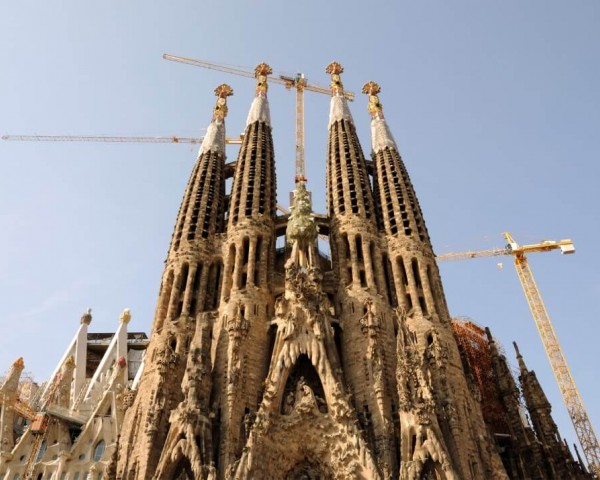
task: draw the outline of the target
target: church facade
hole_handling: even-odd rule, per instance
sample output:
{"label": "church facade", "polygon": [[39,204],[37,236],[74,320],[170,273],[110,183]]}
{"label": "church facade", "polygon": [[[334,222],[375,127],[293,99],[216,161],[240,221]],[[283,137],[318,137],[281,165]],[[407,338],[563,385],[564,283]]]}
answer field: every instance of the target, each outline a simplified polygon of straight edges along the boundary
{"label": "church facade", "polygon": [[[592,479],[560,439],[542,389],[519,355],[524,398],[532,425],[525,416],[519,388],[490,333],[483,347],[494,373],[493,389],[485,395],[473,372],[475,366],[450,317],[435,257],[418,199],[382,111],[379,85],[371,81],[364,85],[371,121],[371,160],[365,158],[344,92],[341,65],[333,61],[325,70],[332,77],[327,166],[327,214],[315,215],[304,178],[297,178],[291,214],[277,216],[275,160],[267,92],[270,67],[263,63],[256,68],[256,95],[251,104],[239,155],[233,163],[225,162],[225,122],[230,86],[217,86],[214,114],[185,191],[170,245],[143,369],[134,388],[119,386],[118,426],[110,457],[94,467],[97,477],[123,480],[178,479],[444,479]],[[500,430],[485,412],[491,397],[502,419]],[[317,236],[328,235],[331,259],[318,250]],[[285,248],[276,248],[278,238],[284,236]],[[232,179],[230,192],[226,191],[226,179]]]}
{"label": "church facade", "polygon": [[[121,432],[115,477],[123,479],[198,478],[307,478],[498,479],[509,478],[492,431],[485,423],[481,402],[465,372],[466,354],[461,356],[452,327],[435,258],[418,200],[379,103],[379,86],[373,82],[365,84],[372,134],[372,160],[365,159],[343,89],[341,65],[334,62],[327,67],[331,82],[327,175],[327,216],[314,216],[304,178],[297,178],[291,215],[277,217],[275,163],[267,95],[269,67],[263,63],[256,68],[257,85],[237,161],[225,164],[225,134],[226,98],[233,93],[227,85],[218,86],[214,115],[182,201],[165,268],[144,373]],[[533,472],[518,447],[514,449],[512,474],[522,478],[555,478],[552,471]],[[318,233],[329,235],[331,262],[315,248]],[[275,249],[277,237],[285,235],[287,248]],[[231,193],[225,192],[225,179],[232,177]]]}

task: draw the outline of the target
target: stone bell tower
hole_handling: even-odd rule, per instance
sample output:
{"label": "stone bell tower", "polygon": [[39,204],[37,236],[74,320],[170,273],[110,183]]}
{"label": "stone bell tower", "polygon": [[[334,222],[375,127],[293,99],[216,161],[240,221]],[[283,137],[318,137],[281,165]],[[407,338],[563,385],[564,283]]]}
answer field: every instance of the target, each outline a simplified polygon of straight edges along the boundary
{"label": "stone bell tower", "polygon": [[365,84],[362,91],[369,97],[368,109],[371,116],[371,137],[375,191],[379,193],[376,201],[378,214],[382,220],[382,233],[387,249],[383,258],[386,269],[391,302],[397,312],[397,381],[399,400],[399,422],[401,434],[401,478],[412,478],[416,475],[435,475],[444,478],[507,478],[497,452],[492,449],[493,441],[487,432],[479,404],[469,390],[455,339],[452,332],[449,315],[435,258],[420,206],[409,176],[383,114],[383,107],[379,100],[380,86],[372,81]]}
{"label": "stone bell tower", "polygon": [[[255,68],[256,87],[237,160],[225,163],[225,119],[231,88],[223,84],[216,89],[217,105],[184,194],[168,254],[143,374],[137,391],[124,396],[127,410],[113,470],[119,480],[300,479],[504,480],[508,477],[482,413],[481,397],[469,382],[453,331],[435,256],[413,185],[382,111],[379,85],[372,81],[364,85],[371,122],[371,160],[365,158],[344,92],[341,64],[334,62],[325,69],[332,79],[326,164],[327,215],[314,214],[305,178],[297,177],[290,215],[276,216],[275,160],[267,91],[271,68],[263,62]],[[555,457],[564,453],[535,377],[522,364],[523,387],[535,429]],[[511,416],[515,460],[530,450],[532,436],[521,423],[516,387],[495,353],[506,413]],[[328,234],[331,259],[318,249],[318,234]],[[543,471],[512,463],[514,472]],[[285,248],[276,248],[277,237],[285,234]],[[560,471],[554,463],[547,478]],[[231,191],[225,191],[226,179],[231,179]]]}
{"label": "stone bell tower", "polygon": [[[198,476],[209,466],[213,454],[209,416],[209,399],[211,387],[210,340],[213,312],[219,305],[219,289],[222,273],[222,260],[220,236],[224,229],[225,179],[225,118],[227,114],[226,98],[234,93],[228,85],[223,84],[216,88],[217,104],[183,197],[164,270],[151,337],[144,363],[144,370],[133,404],[128,408],[120,438],[117,478],[131,479],[174,478],[177,469]],[[157,470],[164,473],[162,477],[155,477]],[[203,460],[198,462],[190,462],[190,458]],[[177,449],[178,455],[172,454]]]}

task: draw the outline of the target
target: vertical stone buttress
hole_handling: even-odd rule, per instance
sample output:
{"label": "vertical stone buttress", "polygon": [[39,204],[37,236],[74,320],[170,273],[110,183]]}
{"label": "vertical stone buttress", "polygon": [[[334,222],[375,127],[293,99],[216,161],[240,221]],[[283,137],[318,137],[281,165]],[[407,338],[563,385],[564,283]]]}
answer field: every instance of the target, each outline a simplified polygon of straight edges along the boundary
{"label": "vertical stone buttress", "polygon": [[505,356],[501,353],[488,328],[486,328],[489,346],[491,364],[494,374],[497,392],[504,411],[504,418],[509,434],[509,438],[506,444],[502,445],[502,459],[510,478],[543,478],[544,474],[540,468],[543,464],[543,460],[540,447],[530,426],[526,423],[520,400],[519,388],[513,376]]}
{"label": "vertical stone buttress", "polygon": [[[434,394],[435,414],[443,436],[439,441],[444,442],[460,479],[506,478],[506,475],[486,429],[480,407],[469,391],[457,346],[452,333],[449,315],[435,258],[418,200],[405,167],[384,117],[378,95],[380,88],[375,82],[367,82],[362,91],[369,96],[369,111],[371,115],[372,151],[377,190],[379,194],[377,204],[388,249],[383,258],[392,303],[398,306],[398,320],[407,322],[408,329],[416,335],[417,349],[424,360],[425,375]],[[401,411],[402,442],[411,442],[419,427],[414,413]],[[402,463],[413,462],[411,449],[403,449]],[[407,378],[399,369],[397,382],[405,382]]]}
{"label": "vertical stone buttress", "polygon": [[227,113],[226,98],[234,92],[227,84],[216,88],[217,104],[183,197],[167,258],[158,299],[150,343],[147,350],[144,370],[135,400],[127,412],[120,438],[117,478],[126,479],[150,479],[156,470],[169,429],[170,414],[184,398],[182,386],[190,345],[196,329],[196,318],[218,308],[218,291],[222,269],[222,259],[217,234],[223,231],[225,190],[224,171],[225,149],[225,128],[224,119]]}
{"label": "vertical stone buttress", "polygon": [[216,461],[220,470],[228,468],[241,454],[248,432],[262,395],[262,385],[268,370],[268,328],[273,309],[273,298],[270,280],[274,262],[275,240],[276,192],[275,164],[267,92],[267,76],[272,70],[264,63],[257,66],[255,70],[257,81],[256,94],[249,111],[243,140],[235,166],[227,220],[227,235],[223,245],[224,277],[218,321],[214,329],[215,346],[213,350],[214,378],[213,406],[219,425],[217,439],[219,452]]}
{"label": "vertical stone buttress", "polygon": [[327,177],[327,195],[328,211],[331,221],[331,247],[335,273],[339,282],[335,303],[339,314],[342,333],[342,359],[345,376],[365,435],[378,460],[384,479],[398,471],[398,461],[394,453],[398,447],[392,422],[398,404],[394,373],[396,368],[393,313],[385,284],[384,266],[382,262],[382,247],[377,225],[374,199],[366,163],[344,93],[340,78],[343,68],[333,61],[325,71],[331,75],[332,100],[330,108]]}
{"label": "vertical stone buttress", "polygon": [[2,397],[2,404],[0,404],[0,460],[3,454],[11,452],[15,444],[15,431],[14,433],[15,416],[14,409],[7,407],[19,401],[19,395],[18,390],[20,377],[24,367],[24,362],[22,356],[12,364],[4,381],[0,388],[0,394]]}
{"label": "vertical stone buttress", "polygon": [[577,469],[570,450],[561,440],[559,432],[551,414],[552,408],[540,384],[534,371],[528,369],[518,348],[516,342],[514,342],[520,373],[519,379],[521,383],[522,392],[537,439],[541,443],[542,453],[545,461],[546,475],[550,478],[572,479],[579,478]]}

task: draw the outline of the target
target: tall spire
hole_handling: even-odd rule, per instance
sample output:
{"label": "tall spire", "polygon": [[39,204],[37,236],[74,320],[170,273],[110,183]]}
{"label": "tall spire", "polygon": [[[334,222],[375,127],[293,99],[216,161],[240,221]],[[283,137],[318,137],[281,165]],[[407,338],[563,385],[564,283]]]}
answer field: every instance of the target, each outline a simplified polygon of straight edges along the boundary
{"label": "tall spire", "polygon": [[266,76],[272,72],[271,67],[265,63],[261,63],[255,69],[255,76],[257,80],[256,94],[249,111],[242,145],[239,152],[232,188],[229,218],[229,226],[235,225],[244,218],[263,216],[275,218],[275,169],[269,105],[267,97],[268,84]]}
{"label": "tall spire", "polygon": [[528,370],[525,364],[522,356],[519,349],[518,345],[515,340],[514,342],[513,340],[513,346],[515,350],[516,356],[519,366],[521,374],[528,373]]}
{"label": "tall spire", "polygon": [[228,84],[221,84],[214,90],[215,94],[218,98],[215,106],[213,110],[213,118],[208,128],[200,149],[199,155],[211,151],[218,153],[224,154],[225,150],[225,130],[224,119],[227,115],[228,109],[226,101],[227,97],[233,95],[233,90]]}
{"label": "tall spire", "polygon": [[[267,95],[268,88],[267,77],[272,71],[269,65],[262,63],[255,68],[256,93],[249,110],[243,141],[235,164],[228,215],[227,234],[223,247],[225,272],[215,336],[216,354],[214,360],[215,390],[211,401],[217,404],[220,411],[219,425],[214,428],[226,446],[218,451],[219,462],[223,465],[229,465],[238,458],[249,433],[250,420],[256,412],[263,387],[263,379],[258,375],[244,377],[243,372],[251,365],[262,371],[267,371],[269,344],[268,328],[271,318],[268,313],[274,302],[271,274],[275,253],[276,185],[274,152]],[[244,428],[240,430],[240,421],[244,421]]]}
{"label": "tall spire", "polygon": [[344,70],[340,64],[336,62],[331,62],[326,68],[325,72],[331,75],[331,84],[332,98],[330,108],[329,127],[335,122],[343,119],[349,122],[353,123],[353,119],[348,106],[347,101],[344,95],[343,86],[340,75]]}
{"label": "tall spire", "polygon": [[516,343],[513,342],[517,356],[520,370],[519,378],[523,396],[537,439],[543,446],[545,453],[546,468],[551,478],[575,478],[572,474],[574,466],[573,458],[568,446],[561,442],[558,428],[552,416],[552,407],[534,371],[528,370]]}
{"label": "tall spire", "polygon": [[255,78],[257,79],[256,92],[256,96],[251,105],[247,119],[246,126],[258,121],[264,122],[268,127],[271,124],[269,106],[267,96],[268,87],[267,76],[272,73],[272,69],[267,63],[260,63],[255,69]]}
{"label": "tall spire", "polygon": [[378,96],[381,91],[380,85],[370,80],[362,87],[362,92],[368,95],[369,99],[368,110],[371,116],[372,149],[376,173],[375,182],[379,196],[377,203],[383,218],[383,226],[387,234],[394,236],[401,232],[408,237],[414,237],[422,242],[426,242],[428,248],[431,249],[428,234],[416,194],[405,166],[401,158],[395,141],[390,131],[383,114],[383,108]]}
{"label": "tall spire", "polygon": [[356,131],[353,119],[344,96],[343,86],[340,75],[345,70],[338,62],[332,62],[326,68],[326,72],[331,75],[331,89],[332,93],[329,122],[329,139],[328,146],[329,154],[328,187],[329,192],[328,205],[329,214],[350,214],[365,218],[372,218],[374,211],[374,205],[369,176],[364,157]]}
{"label": "tall spire", "polygon": [[[179,211],[162,279],[147,357],[153,359],[145,364],[139,385],[139,390],[121,432],[121,451],[130,451],[135,444],[135,454],[119,456],[117,468],[120,476],[135,470],[134,477],[146,479],[156,470],[170,428],[176,429],[180,426],[170,424],[169,413],[183,396],[183,380],[186,369],[186,358],[194,332],[194,321],[211,315],[219,305],[219,290],[223,268],[216,236],[224,230],[225,186],[225,118],[228,112],[227,99],[234,92],[229,85],[221,84],[214,91],[217,98],[209,127],[187,185]],[[129,317],[125,312],[123,322]]]}
{"label": "tall spire", "polygon": [[397,150],[397,146],[383,115],[383,107],[379,100],[378,94],[381,90],[380,86],[375,81],[369,81],[362,87],[362,93],[367,94],[369,102],[368,106],[368,110],[372,118],[371,126],[372,140],[372,149],[375,154],[386,147]]}

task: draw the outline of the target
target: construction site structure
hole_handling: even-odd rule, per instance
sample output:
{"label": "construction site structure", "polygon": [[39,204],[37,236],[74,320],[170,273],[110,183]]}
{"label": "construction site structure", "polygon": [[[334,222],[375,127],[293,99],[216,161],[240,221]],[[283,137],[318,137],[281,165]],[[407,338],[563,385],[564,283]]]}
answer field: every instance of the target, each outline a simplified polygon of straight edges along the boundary
{"label": "construction site structure", "polygon": [[[162,143],[201,144],[205,137],[200,137],[160,136],[151,137],[143,136],[112,136],[82,135],[2,135],[1,139],[7,141],[32,141],[65,142],[88,142],[111,143]],[[242,138],[225,138],[226,144],[242,144]]]}
{"label": "construction site structure", "polygon": [[550,405],[533,371],[527,369],[517,348],[517,358],[519,365],[518,383],[501,345],[492,335],[489,328],[483,328],[470,319],[454,317],[451,322],[471,390],[480,400],[485,422],[489,430],[493,435],[504,466],[510,479],[528,478],[532,479],[543,478],[559,479],[588,478],[592,476],[586,470],[581,459],[575,460],[566,441],[561,439],[558,429],[552,419]]}
{"label": "construction site structure", "polygon": [[122,425],[124,409],[141,371],[148,338],[144,332],[127,332],[130,315],[126,309],[121,316],[116,333],[88,333],[88,327],[93,319],[89,310],[82,316],[78,330],[48,381],[36,388],[38,394],[26,400],[19,395],[19,386],[24,363],[21,357],[12,365],[0,388],[0,421],[1,425],[0,462],[0,478],[30,480],[51,478],[62,479],[108,478],[108,468],[116,451],[117,439]]}
{"label": "construction site structure", "polygon": [[[146,363],[133,404],[129,407],[119,441],[116,479],[311,478],[510,479],[494,438],[485,421],[479,396],[471,388],[451,323],[435,258],[417,198],[382,111],[377,83],[370,82],[362,89],[370,98],[373,161],[367,165],[344,93],[341,64],[333,62],[325,70],[332,76],[327,167],[327,215],[315,215],[304,180],[297,183],[290,216],[276,216],[275,162],[267,97],[270,66],[261,63],[255,70],[256,88],[234,170],[225,170],[225,121],[231,88],[224,84],[216,89],[217,101],[207,134],[182,200],[164,270]],[[330,236],[331,260],[323,259],[315,241],[319,233]],[[276,249],[277,237],[285,237],[287,248]],[[226,178],[232,178],[230,193],[224,188]],[[567,478],[589,478],[584,473]]]}
{"label": "construction site structure", "polygon": [[[295,89],[296,93],[295,126],[295,182],[306,182],[305,150],[304,107],[304,91],[307,90],[312,92],[330,95],[331,91],[329,88],[322,87],[315,84],[309,84],[307,79],[303,73],[298,73],[294,76],[284,75],[272,76],[269,80],[274,83],[282,84],[288,89]],[[242,68],[223,65],[212,62],[167,54],[163,54],[164,59],[192,65],[250,78],[258,78],[256,73]],[[352,92],[344,91],[343,95],[348,101],[353,101],[355,96]],[[258,80],[266,83],[266,77]],[[269,69],[268,74],[273,74],[272,69]]]}
{"label": "construction site structure", "polygon": [[[165,262],[150,339],[143,364],[129,390],[123,373],[123,332],[119,330],[90,381],[75,368],[69,376],[64,363],[72,355],[79,366],[77,349],[70,347],[47,385],[53,385],[57,374],[71,381],[69,407],[57,401],[48,405],[49,427],[34,473],[76,479],[74,472],[118,480],[315,479],[489,480],[555,478],[542,458],[529,455],[528,444],[516,437],[526,426],[517,404],[505,407],[507,421],[514,451],[507,457],[483,412],[483,399],[452,325],[435,256],[417,196],[379,102],[380,86],[372,81],[364,85],[371,121],[372,160],[367,163],[345,94],[340,63],[333,62],[325,68],[331,79],[326,167],[327,213],[315,214],[305,180],[297,182],[290,215],[277,215],[275,158],[268,99],[269,65],[262,63],[255,68],[256,87],[236,161],[226,165],[225,122],[232,88],[224,83],[215,88],[216,102],[210,123],[182,199]],[[21,474],[37,428],[27,430],[0,466],[0,473]],[[52,424],[71,426],[75,420],[74,404],[84,416],[76,441]],[[593,478],[582,468],[563,469],[568,480]],[[318,250],[318,234],[329,236],[331,259]],[[540,405],[536,419],[552,418],[546,405]],[[528,376],[533,399],[540,398],[540,390]],[[506,467],[506,460],[534,465]],[[276,248],[278,237],[285,239],[285,249]],[[562,468],[563,460],[556,458],[551,463]]]}
{"label": "construction site structure", "polygon": [[508,243],[504,249],[496,249],[445,254],[437,257],[438,261],[451,260],[457,260],[504,255],[514,256],[516,270],[554,375],[590,470],[600,477],[600,446],[579,392],[544,303],[527,260],[526,253],[543,252],[560,250],[562,254],[575,254],[575,248],[572,240],[548,241],[527,245],[519,245],[507,231],[503,235]]}

